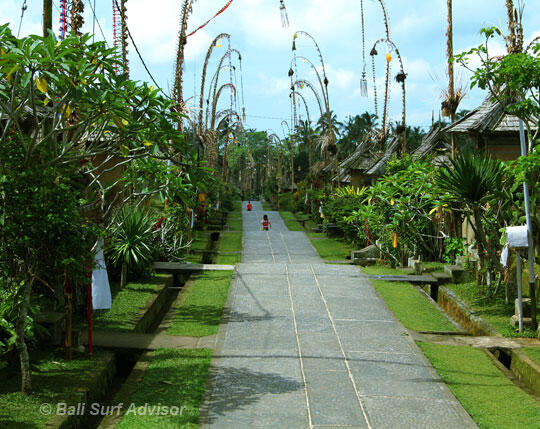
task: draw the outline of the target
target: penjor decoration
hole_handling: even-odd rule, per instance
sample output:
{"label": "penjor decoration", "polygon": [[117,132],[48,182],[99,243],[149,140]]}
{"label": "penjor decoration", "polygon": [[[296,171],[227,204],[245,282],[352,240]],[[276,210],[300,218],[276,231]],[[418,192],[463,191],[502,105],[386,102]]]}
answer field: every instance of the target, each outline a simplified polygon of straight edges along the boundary
{"label": "penjor decoration", "polygon": [[289,21],[286,9],[284,2],[284,0],[280,0],[280,10],[282,26],[284,28],[289,27]]}

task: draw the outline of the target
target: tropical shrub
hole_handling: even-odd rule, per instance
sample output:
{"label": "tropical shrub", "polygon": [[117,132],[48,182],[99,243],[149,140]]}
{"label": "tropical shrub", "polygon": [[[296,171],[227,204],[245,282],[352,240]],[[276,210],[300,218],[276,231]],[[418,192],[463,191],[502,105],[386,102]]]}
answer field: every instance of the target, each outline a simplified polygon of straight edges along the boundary
{"label": "tropical shrub", "polygon": [[148,268],[153,259],[156,250],[153,246],[153,235],[152,224],[155,217],[151,211],[127,205],[121,208],[115,217],[115,221],[110,227],[110,234],[109,241],[106,252],[112,263],[116,266],[121,268],[121,278],[120,287],[122,288],[126,285],[127,279],[128,269],[135,269],[139,271],[143,271]]}
{"label": "tropical shrub", "polygon": [[359,241],[364,243],[379,240],[381,249],[397,263],[403,255],[416,256],[426,260],[433,260],[438,258],[441,251],[444,223],[444,215],[448,202],[448,195],[435,183],[433,166],[427,161],[414,161],[408,156],[401,159],[390,160],[388,167],[388,174],[379,179],[375,184],[366,190],[363,203],[347,217],[347,222],[356,229]]}

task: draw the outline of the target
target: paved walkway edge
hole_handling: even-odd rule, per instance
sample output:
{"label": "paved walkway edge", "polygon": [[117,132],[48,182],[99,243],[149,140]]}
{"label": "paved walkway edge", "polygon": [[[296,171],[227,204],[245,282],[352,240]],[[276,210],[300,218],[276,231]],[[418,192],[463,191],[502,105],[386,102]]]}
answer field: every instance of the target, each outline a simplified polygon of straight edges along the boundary
{"label": "paved walkway edge", "polygon": [[226,335],[229,317],[234,300],[236,295],[235,291],[238,284],[236,269],[233,274],[222,316],[217,335],[214,350],[212,356],[207,379],[205,386],[205,391],[199,409],[199,427],[203,428],[207,427],[209,411],[216,378],[218,374],[219,366],[218,361],[222,351]]}

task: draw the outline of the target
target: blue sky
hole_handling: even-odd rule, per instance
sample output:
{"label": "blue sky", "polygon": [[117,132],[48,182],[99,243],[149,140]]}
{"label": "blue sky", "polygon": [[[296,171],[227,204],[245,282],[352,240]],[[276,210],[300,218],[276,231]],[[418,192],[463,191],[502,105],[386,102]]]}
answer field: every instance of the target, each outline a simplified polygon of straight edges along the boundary
{"label": "blue sky", "polygon": [[[374,113],[373,82],[369,52],[375,41],[385,35],[380,4],[374,0],[364,0],[366,49],[369,98],[360,97],[359,83],[363,67],[360,0],[285,0],[291,27],[284,29],[280,25],[279,0],[234,0],[230,8],[187,41],[184,89],[185,99],[199,92],[201,69],[208,46],[217,34],[225,32],[231,34],[231,46],[242,53],[245,103],[248,117],[246,126],[263,130],[269,129],[281,134],[281,120],[290,118],[288,71],[292,56],[291,49],[293,34],[298,30],[307,31],[317,40],[323,55],[329,80],[330,105],[340,119],[367,111]],[[433,112],[438,119],[443,90],[446,86],[446,0],[386,0],[391,37],[401,53],[407,78],[407,124],[429,128]],[[172,85],[181,0],[128,0],[128,25],[146,63],[161,87],[168,93]],[[480,28],[495,25],[506,30],[506,11],[503,0],[454,0],[454,46],[456,52],[482,43]],[[220,9],[227,0],[197,0],[187,29],[195,29]],[[21,35],[41,32],[42,0],[27,0],[28,7],[22,20]],[[524,24],[526,41],[540,35],[540,0],[527,0],[525,4]],[[112,0],[95,0],[98,20],[108,42],[112,45]],[[11,23],[16,33],[19,24],[23,0],[0,0],[0,16]],[[389,116],[393,120],[401,118],[401,88],[394,83],[391,88]],[[307,38],[300,36],[297,40],[297,52],[319,65],[317,53]],[[134,51],[130,46],[131,78],[139,80],[150,81]],[[385,60],[383,47],[375,65],[380,106],[382,100]],[[482,101],[484,94],[478,90],[469,91],[459,108],[472,109]],[[92,32],[93,20],[89,5],[93,0],[85,0],[86,14],[85,32]],[[209,67],[210,79],[226,47],[215,51]],[[300,61],[298,73],[315,84],[314,73]],[[469,89],[469,73],[457,70],[458,84]],[[318,116],[315,99],[305,92],[312,118]],[[58,32],[58,0],[54,0],[54,29]],[[493,53],[504,53],[502,42],[493,43]],[[229,95],[221,97],[220,108],[229,108]],[[392,76],[397,73],[398,67],[394,54]],[[104,38],[96,24],[96,38]]]}

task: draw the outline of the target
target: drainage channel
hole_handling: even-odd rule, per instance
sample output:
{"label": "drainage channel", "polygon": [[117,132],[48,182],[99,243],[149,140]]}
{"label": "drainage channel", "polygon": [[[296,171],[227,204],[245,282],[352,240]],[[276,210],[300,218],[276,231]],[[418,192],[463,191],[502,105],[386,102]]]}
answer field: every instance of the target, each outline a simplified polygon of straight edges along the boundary
{"label": "drainage channel", "polygon": [[[115,398],[128,378],[131,374],[133,369],[139,360],[143,352],[139,350],[123,350],[114,350],[115,358],[115,374],[110,384],[105,397],[101,399],[100,404],[104,407],[118,405],[114,403]],[[153,322],[145,333],[154,333],[160,326],[164,318],[170,310],[179,293],[189,278],[187,274],[183,279],[179,279],[173,286],[168,298]],[[202,262],[205,264],[211,264],[214,260],[215,250],[220,237],[220,232],[214,231],[210,233],[210,239],[207,246],[208,252],[204,252],[202,256]],[[90,416],[84,424],[84,429],[97,429],[105,417],[103,414],[98,416]]]}

